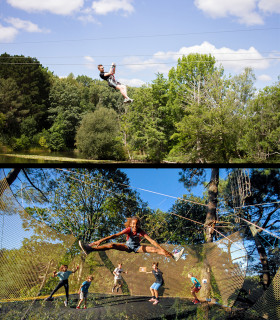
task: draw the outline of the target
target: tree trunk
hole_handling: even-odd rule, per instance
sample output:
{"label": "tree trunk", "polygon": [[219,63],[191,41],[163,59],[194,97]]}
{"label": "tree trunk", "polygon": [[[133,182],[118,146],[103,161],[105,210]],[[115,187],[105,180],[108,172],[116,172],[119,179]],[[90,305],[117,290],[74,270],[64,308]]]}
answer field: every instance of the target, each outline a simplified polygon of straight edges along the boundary
{"label": "tree trunk", "polygon": [[205,222],[205,238],[207,243],[212,242],[213,242],[213,237],[214,231],[211,227],[215,222],[217,219],[216,211],[217,209],[218,189],[219,179],[219,168],[213,168],[211,171],[211,178],[208,189],[208,201],[209,199],[207,214]]}
{"label": "tree trunk", "polygon": [[250,229],[253,235],[257,249],[257,250],[259,254],[260,260],[262,267],[262,277],[261,275],[263,288],[265,290],[267,290],[271,282],[269,267],[268,258],[265,249],[260,240],[257,233],[258,232],[254,226],[251,226]]}
{"label": "tree trunk", "polygon": [[[207,213],[205,223],[205,239],[207,243],[213,242],[213,237],[214,231],[212,227],[217,219],[216,215],[217,203],[218,194],[219,174],[219,168],[213,168],[211,171],[211,178],[208,189],[208,200],[209,200]],[[211,277],[211,267],[207,261],[206,254],[207,246],[205,246],[205,250],[203,254],[204,259],[203,262],[203,266],[201,276],[201,280],[205,278],[206,282],[202,287],[200,296],[206,299],[210,299],[210,293],[211,287],[210,283]]]}
{"label": "tree trunk", "polygon": [[[21,169],[19,168],[15,168],[11,170],[8,174],[6,178],[6,180],[9,186],[14,182],[18,175]],[[3,194],[6,188],[5,182],[6,181],[2,180],[0,182],[0,197]]]}

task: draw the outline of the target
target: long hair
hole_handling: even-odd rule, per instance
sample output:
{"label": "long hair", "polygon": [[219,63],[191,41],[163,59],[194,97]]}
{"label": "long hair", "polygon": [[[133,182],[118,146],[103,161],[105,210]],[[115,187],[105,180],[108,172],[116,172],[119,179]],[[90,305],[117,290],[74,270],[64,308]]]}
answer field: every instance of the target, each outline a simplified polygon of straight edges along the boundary
{"label": "long hair", "polygon": [[139,228],[140,228],[140,219],[136,216],[134,216],[130,218],[127,218],[126,222],[124,224],[126,228],[130,227],[132,219],[133,220],[137,220]]}
{"label": "long hair", "polygon": [[68,265],[61,265],[59,269],[59,271],[63,271],[64,267],[67,267],[68,269]]}

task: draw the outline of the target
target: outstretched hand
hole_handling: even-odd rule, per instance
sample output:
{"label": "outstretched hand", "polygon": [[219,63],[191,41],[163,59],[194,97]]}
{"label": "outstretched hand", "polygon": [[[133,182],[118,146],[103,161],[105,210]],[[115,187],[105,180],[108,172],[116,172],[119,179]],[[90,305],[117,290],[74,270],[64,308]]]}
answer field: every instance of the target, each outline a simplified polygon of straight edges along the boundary
{"label": "outstretched hand", "polygon": [[100,240],[98,240],[92,243],[90,244],[97,247],[98,247],[102,241]]}

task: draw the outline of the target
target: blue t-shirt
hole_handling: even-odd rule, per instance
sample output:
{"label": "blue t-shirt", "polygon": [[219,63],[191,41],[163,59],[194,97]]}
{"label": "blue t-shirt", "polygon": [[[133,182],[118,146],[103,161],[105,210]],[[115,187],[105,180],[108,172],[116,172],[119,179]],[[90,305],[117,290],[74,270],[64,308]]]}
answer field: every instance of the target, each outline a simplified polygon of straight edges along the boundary
{"label": "blue t-shirt", "polygon": [[[191,280],[193,284],[195,284],[196,289],[197,288],[202,286],[201,285],[197,279],[195,277],[191,277]],[[196,285],[195,282],[196,280]]]}
{"label": "blue t-shirt", "polygon": [[84,281],[82,284],[81,291],[85,293],[87,293],[90,285],[91,283],[92,282]]}
{"label": "blue t-shirt", "polygon": [[64,271],[60,271],[56,273],[58,274],[57,275],[61,281],[63,280],[67,280],[72,272],[73,271],[69,271],[63,272]]}

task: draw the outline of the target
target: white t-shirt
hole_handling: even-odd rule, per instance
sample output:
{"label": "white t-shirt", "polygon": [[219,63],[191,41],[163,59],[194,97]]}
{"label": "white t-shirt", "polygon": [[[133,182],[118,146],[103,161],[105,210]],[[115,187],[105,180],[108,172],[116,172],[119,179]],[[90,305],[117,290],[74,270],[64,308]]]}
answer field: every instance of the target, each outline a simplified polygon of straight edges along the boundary
{"label": "white t-shirt", "polygon": [[124,270],[120,268],[116,267],[118,268],[115,268],[114,272],[115,276],[114,279],[118,279],[118,280],[122,279],[121,273],[125,271]]}

